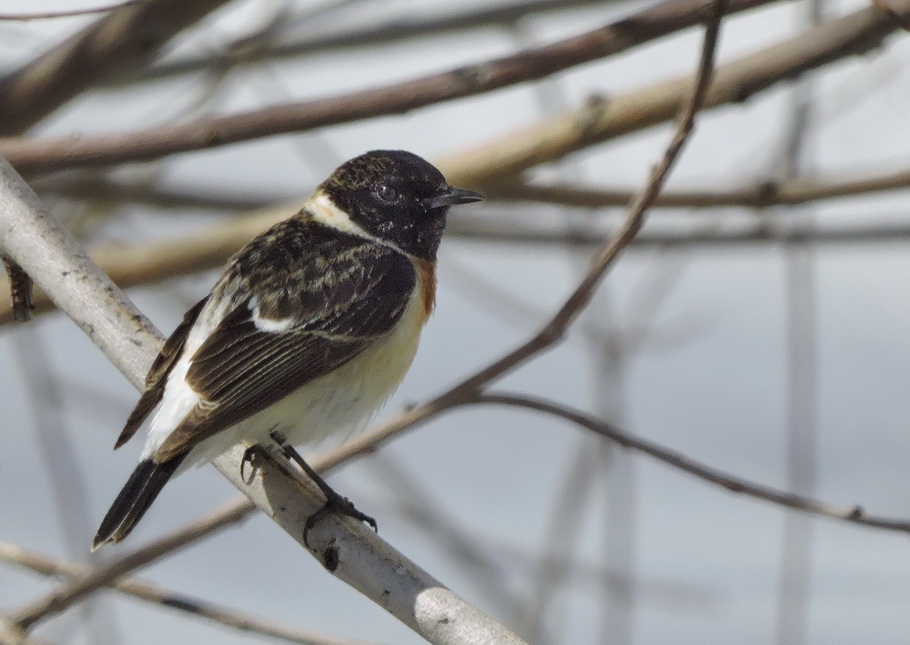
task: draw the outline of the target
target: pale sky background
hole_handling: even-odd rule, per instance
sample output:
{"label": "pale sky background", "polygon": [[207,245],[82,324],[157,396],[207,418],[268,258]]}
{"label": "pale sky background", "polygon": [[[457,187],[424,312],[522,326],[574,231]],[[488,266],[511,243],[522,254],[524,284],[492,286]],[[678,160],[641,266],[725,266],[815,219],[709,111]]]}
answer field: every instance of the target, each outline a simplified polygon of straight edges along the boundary
{"label": "pale sky background", "polygon": [[[648,325],[649,341],[626,364],[618,389],[623,427],[720,469],[775,487],[785,486],[786,404],[785,256],[781,244],[633,250],[610,275],[588,321],[624,329],[640,294],[666,281],[670,288]],[[485,407],[448,413],[332,476],[332,484],[378,520],[382,536],[458,593],[516,629],[505,594],[491,588],[402,509],[419,492],[500,569],[494,578],[525,605],[538,581],[528,561],[539,554],[555,506],[574,503],[557,496],[581,449],[597,450],[594,438],[565,423],[510,409]],[[74,560],[84,559],[97,523],[134,466],[141,439],[115,453],[109,448],[138,395],[68,319],[56,313],[0,336],[0,375],[6,426],[0,451],[0,540]],[[910,518],[906,465],[910,456],[910,333],[910,260],[906,240],[822,246],[814,254],[818,371],[817,497],[845,507],[858,503],[869,513]],[[727,492],[643,457],[633,457],[636,497],[634,525],[636,591],[630,644],[773,643],[784,512],[776,507]],[[303,196],[341,161],[372,148],[406,148],[433,160],[540,118],[542,109],[534,86],[520,86],[399,116],[179,156],[160,166],[131,166],[122,177],[153,176],[164,186],[197,186],[278,196]],[[442,391],[530,336],[570,291],[582,265],[571,249],[449,239],[441,250],[438,310],[426,329],[414,367],[379,419]],[[163,587],[315,630],[382,643],[421,643],[422,639],[328,573],[265,517],[258,516],[140,572]],[[235,71],[214,106],[223,113],[410,78],[572,35],[645,6],[639,3],[604,4],[522,22],[521,34],[501,27],[343,54],[335,52]],[[819,519],[814,526],[807,645],[890,644],[910,641],[910,543],[905,536]],[[896,33],[883,49],[816,74],[818,109],[808,140],[812,167],[819,173],[865,174],[905,167],[910,154],[910,38]],[[789,105],[787,88],[705,114],[669,185],[728,189],[773,177],[778,169]],[[42,125],[43,134],[121,130],[184,116],[204,90],[198,76],[145,91],[105,90],[80,98]],[[594,91],[610,96],[695,68],[700,34],[691,31],[559,75],[548,99],[575,105]],[[545,614],[551,643],[597,643],[604,608],[597,575],[602,559],[608,479],[602,476],[591,494],[580,539],[581,569]],[[100,621],[120,643],[275,643],[108,593],[100,605]],[[589,410],[610,394],[597,391],[591,376],[592,346],[577,329],[564,343],[505,378],[496,388],[542,396]],[[239,494],[208,466],[173,480],[123,548],[155,539]],[[669,128],[657,128],[586,151],[571,160],[569,177],[612,186],[638,186],[667,143]],[[220,216],[133,208],[93,225],[92,236],[98,242],[166,237],[221,221]],[[797,33],[798,11],[786,4],[725,20],[720,62]],[[212,273],[129,292],[141,309],[166,333],[215,280]],[[879,221],[907,222],[907,192],[826,202],[811,208],[818,223],[847,226]],[[88,20],[0,25],[0,64],[11,68]],[[239,2],[205,22],[204,37],[185,37],[181,51],[201,51],[254,29],[279,3]],[[66,486],[86,508],[60,516],[41,443],[41,419],[56,459],[70,460],[83,481]],[[0,563],[0,609],[14,609],[53,584]],[[71,610],[36,633],[54,643],[91,643],[79,610]],[[447,2],[360,2],[343,14],[396,15],[444,11]],[[477,206],[489,218],[524,211],[527,217],[553,217],[554,208]],[[752,216],[745,210],[725,209],[701,217],[706,227]],[[478,280],[538,312],[533,318],[477,288]],[[390,466],[414,481],[412,492],[390,483]],[[828,7],[832,15],[866,6],[853,0]],[[22,10],[22,3],[6,0],[0,11]],[[688,216],[664,211],[653,219]]]}

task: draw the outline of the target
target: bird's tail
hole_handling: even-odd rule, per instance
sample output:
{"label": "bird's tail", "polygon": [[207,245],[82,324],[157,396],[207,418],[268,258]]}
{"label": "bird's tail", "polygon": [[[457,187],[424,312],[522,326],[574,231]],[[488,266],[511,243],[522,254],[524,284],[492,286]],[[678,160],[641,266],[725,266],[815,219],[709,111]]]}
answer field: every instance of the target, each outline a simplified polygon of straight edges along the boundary
{"label": "bird's tail", "polygon": [[143,516],[185,457],[184,453],[159,464],[149,459],[140,462],[120,492],[105,516],[94,538],[92,546],[93,551],[107,542],[119,542],[127,536]]}

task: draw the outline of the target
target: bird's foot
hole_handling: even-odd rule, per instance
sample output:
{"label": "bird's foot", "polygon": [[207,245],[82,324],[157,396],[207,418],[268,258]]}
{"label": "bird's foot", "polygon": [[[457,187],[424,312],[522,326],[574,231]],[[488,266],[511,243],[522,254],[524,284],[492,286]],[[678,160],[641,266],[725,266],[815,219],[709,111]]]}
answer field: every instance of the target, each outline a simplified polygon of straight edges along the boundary
{"label": "bird's foot", "polygon": [[331,513],[350,517],[368,524],[378,533],[378,525],[374,518],[358,510],[350,500],[335,491],[303,458],[293,447],[286,442],[284,437],[274,432],[271,436],[286,457],[300,467],[306,474],[320,489],[326,498],[325,504],[308,518],[304,525],[303,538],[304,543],[309,549],[308,535],[313,526],[327,515]]}
{"label": "bird's foot", "polygon": [[339,494],[331,488],[322,490],[326,494],[327,500],[324,505],[306,520],[302,537],[305,545],[309,548],[308,537],[309,531],[322,519],[327,515],[332,513],[350,517],[370,525],[374,531],[378,532],[378,526],[376,520],[372,517],[358,510],[349,499]]}

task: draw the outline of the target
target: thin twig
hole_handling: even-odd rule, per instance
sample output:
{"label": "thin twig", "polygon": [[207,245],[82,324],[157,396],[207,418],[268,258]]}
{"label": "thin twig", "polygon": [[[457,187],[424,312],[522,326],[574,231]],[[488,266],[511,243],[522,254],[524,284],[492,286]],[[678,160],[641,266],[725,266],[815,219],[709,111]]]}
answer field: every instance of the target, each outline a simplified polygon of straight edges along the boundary
{"label": "thin twig", "polygon": [[475,403],[504,405],[538,411],[565,419],[599,434],[629,449],[646,454],[666,464],[731,491],[767,501],[782,507],[879,529],[910,533],[910,520],[869,515],[860,506],[840,507],[799,495],[764,486],[711,467],[665,447],[621,430],[606,422],[558,403],[528,396],[490,392],[478,396]]}
{"label": "thin twig", "polygon": [[[108,586],[130,596],[164,607],[183,612],[242,631],[268,636],[303,645],[369,645],[365,642],[327,636],[297,629],[233,608],[220,606],[203,599],[163,589],[156,585],[133,578],[120,578]],[[13,544],[0,543],[0,558],[44,575],[71,578],[86,578],[92,574],[92,567],[44,555]],[[230,507],[218,512],[222,514],[230,513]]]}

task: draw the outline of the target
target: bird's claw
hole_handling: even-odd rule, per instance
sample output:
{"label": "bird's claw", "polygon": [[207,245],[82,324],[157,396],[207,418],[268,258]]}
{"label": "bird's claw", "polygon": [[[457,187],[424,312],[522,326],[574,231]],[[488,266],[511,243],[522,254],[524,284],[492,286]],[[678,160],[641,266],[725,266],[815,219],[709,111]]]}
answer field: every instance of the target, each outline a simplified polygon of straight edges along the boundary
{"label": "bird's claw", "polygon": [[378,532],[378,526],[376,520],[372,517],[358,510],[350,500],[330,490],[330,494],[327,494],[327,500],[320,509],[308,517],[305,523],[303,534],[303,540],[306,547],[311,548],[308,541],[308,535],[310,530],[325,516],[331,513],[349,517],[367,524],[371,526],[375,532]]}

